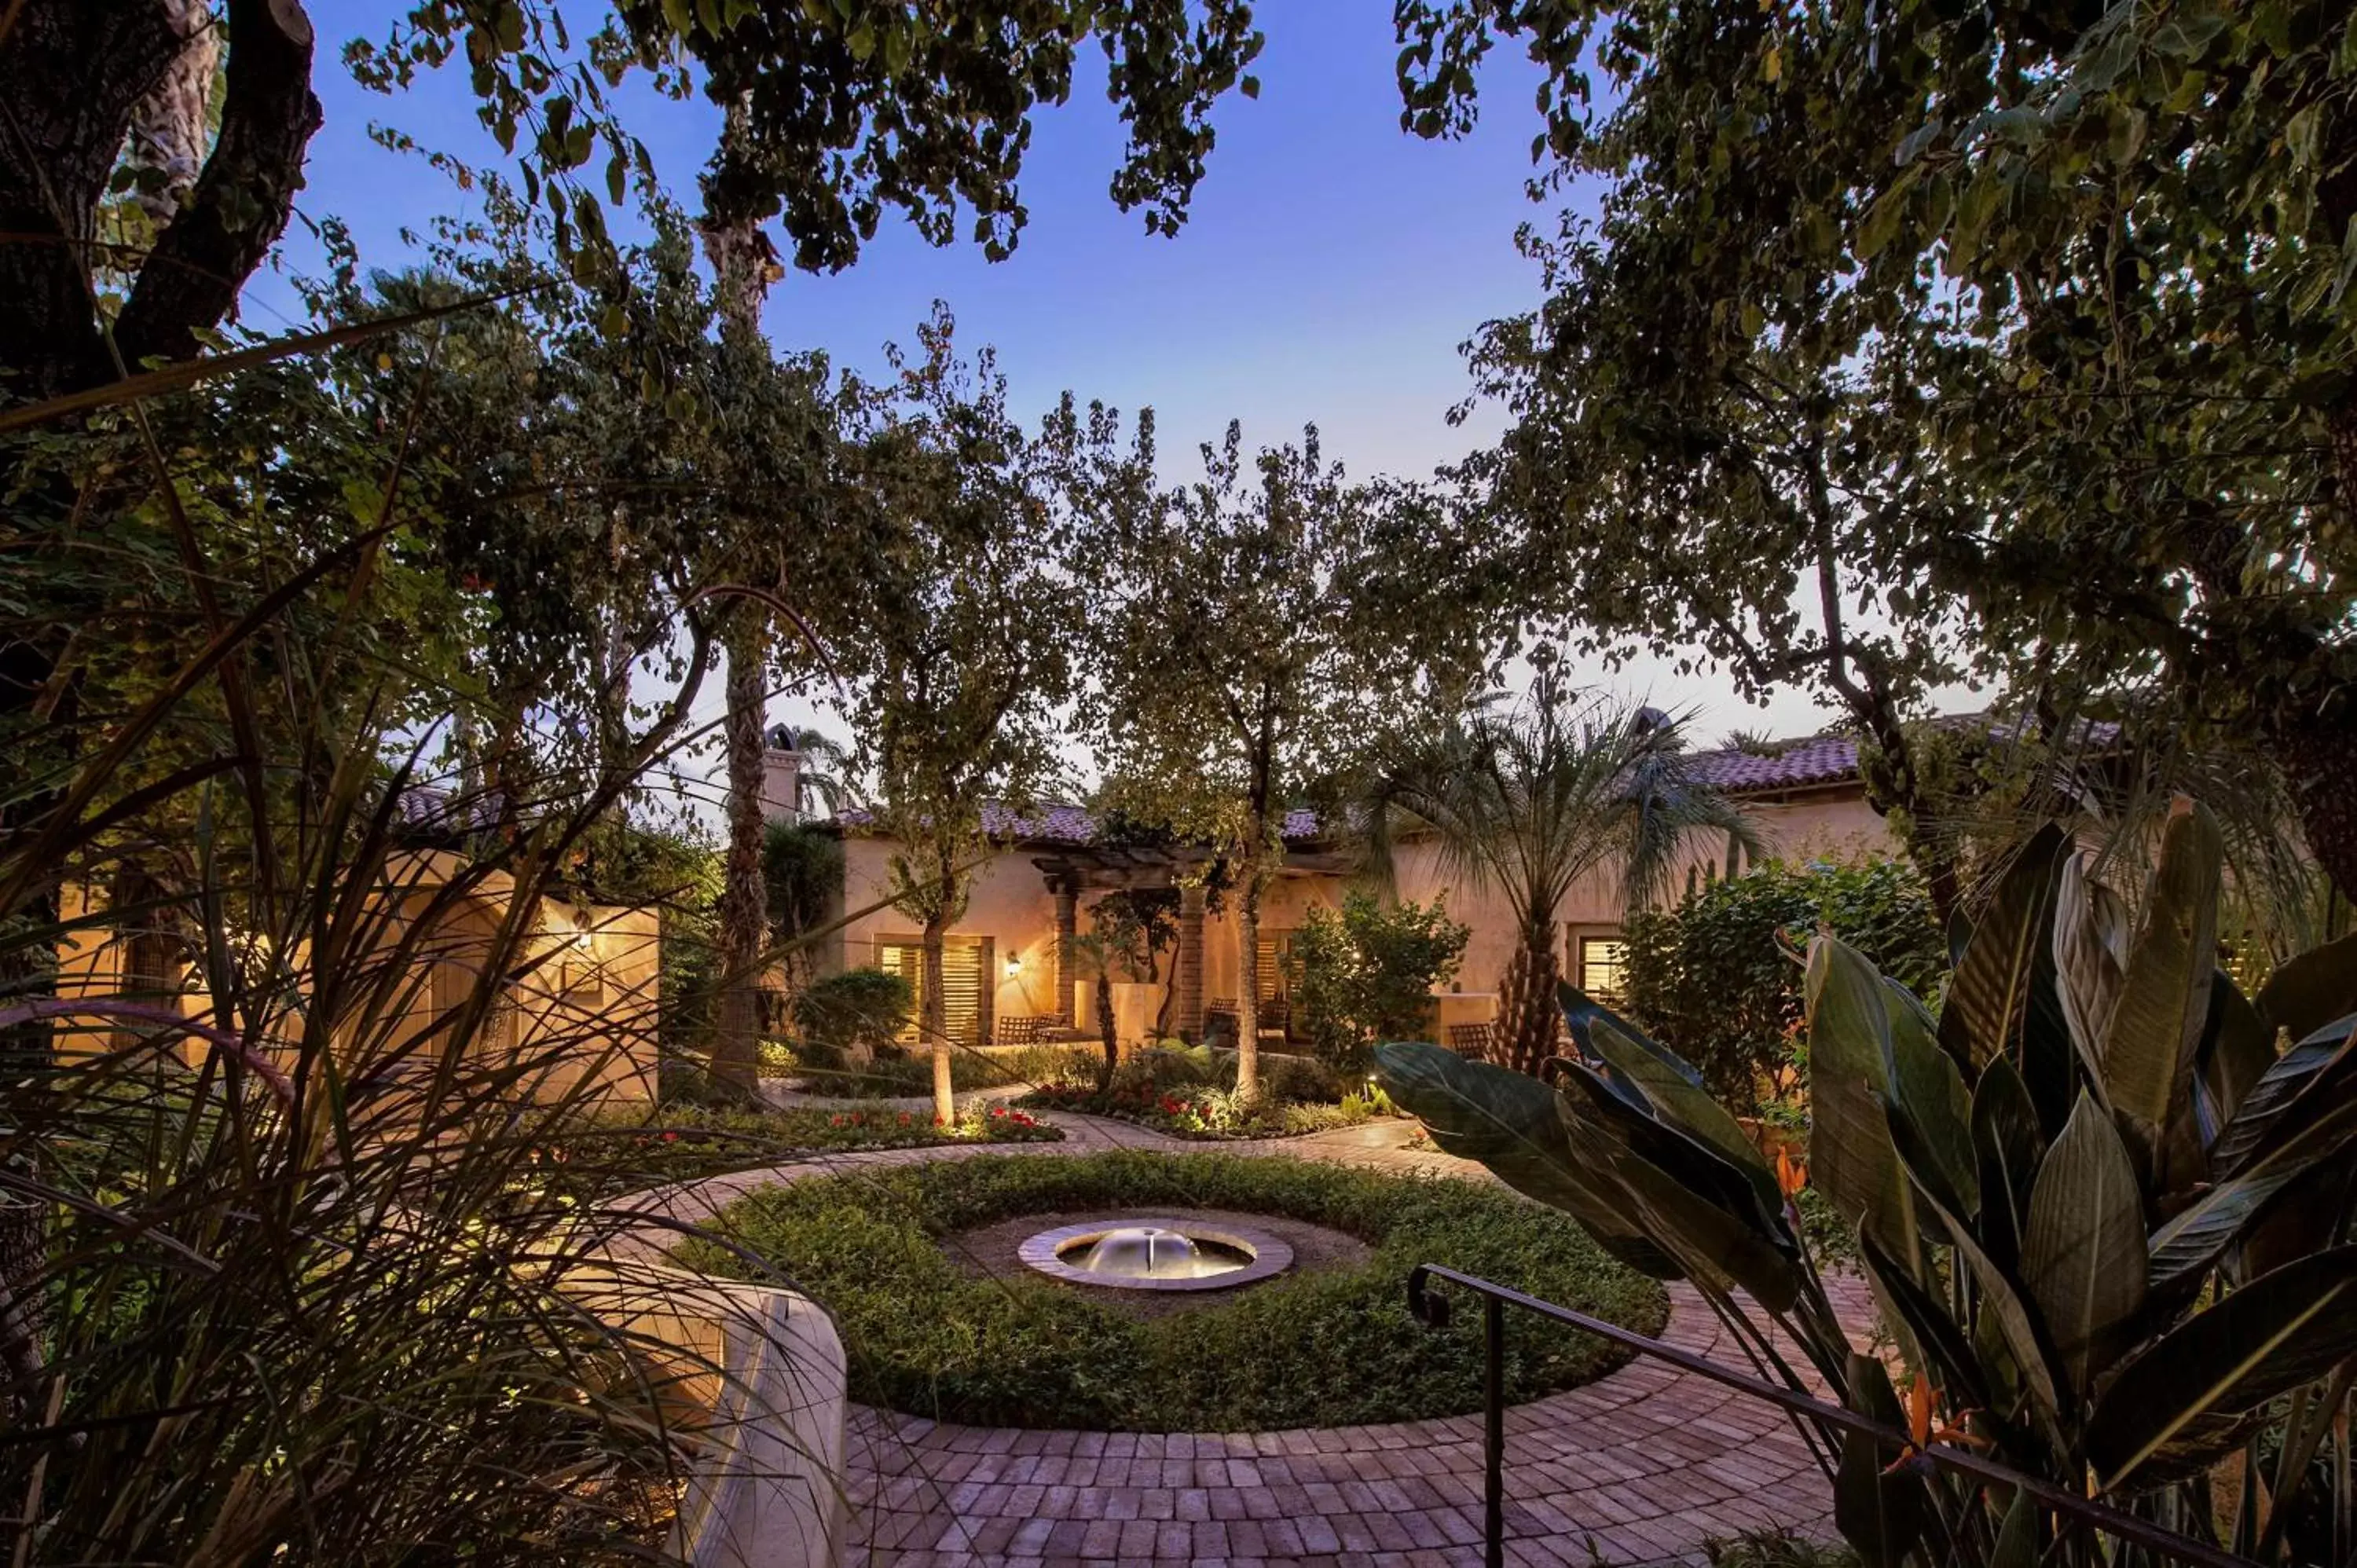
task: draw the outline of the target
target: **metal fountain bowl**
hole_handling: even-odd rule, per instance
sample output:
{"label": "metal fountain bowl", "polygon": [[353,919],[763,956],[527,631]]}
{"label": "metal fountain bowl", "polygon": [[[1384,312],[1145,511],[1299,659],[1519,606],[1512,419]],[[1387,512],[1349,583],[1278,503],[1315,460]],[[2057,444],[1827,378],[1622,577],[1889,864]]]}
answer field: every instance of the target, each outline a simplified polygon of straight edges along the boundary
{"label": "metal fountain bowl", "polygon": [[1027,1240],[1017,1251],[1022,1262],[1039,1272],[1071,1283],[1096,1287],[1163,1292],[1232,1289],[1272,1277],[1292,1265],[1293,1250],[1277,1237],[1240,1226],[1168,1218],[1143,1218],[1124,1223],[1093,1222],[1045,1230]]}

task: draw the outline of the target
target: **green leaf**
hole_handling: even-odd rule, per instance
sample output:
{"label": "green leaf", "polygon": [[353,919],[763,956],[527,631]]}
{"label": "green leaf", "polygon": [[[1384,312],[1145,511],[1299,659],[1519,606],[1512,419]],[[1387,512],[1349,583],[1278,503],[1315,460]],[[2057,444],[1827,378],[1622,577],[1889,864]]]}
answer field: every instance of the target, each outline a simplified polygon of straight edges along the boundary
{"label": "green leaf", "polygon": [[[1887,1455],[1874,1439],[1859,1433],[1845,1433],[1835,1486],[1835,1520],[1837,1529],[1869,1568],[1897,1568],[1921,1538],[1928,1511],[1922,1479],[1911,1473],[1885,1474],[1895,1455]],[[1852,1355],[1849,1371],[1849,1407],[1890,1426],[1905,1430],[1905,1418],[1882,1364],[1870,1357]]]}
{"label": "green leaf", "polygon": [[2205,1150],[2212,1150],[2249,1092],[2276,1060],[2276,1032],[2243,994],[2231,977],[2222,972],[2212,979],[2211,1014],[2198,1061],[2195,1085],[2201,1140]]}
{"label": "green leaf", "polygon": [[2338,1106],[2331,1113],[2265,1155],[2236,1176],[2207,1190],[2198,1201],[2153,1233],[2148,1241],[2150,1286],[2155,1291],[2198,1285],[2201,1273],[2241,1234],[2244,1227],[2276,1196],[2327,1158],[2347,1151],[2352,1131],[2357,1131],[2357,1102]]}
{"label": "green leaf", "polygon": [[1977,1069],[1996,1054],[2013,1054],[2050,1135],[2058,1131],[2070,1111],[2072,1074],[2067,1033],[2055,988],[2050,935],[2057,884],[2069,846],[2061,829],[2050,822],[2030,840],[2001,879],[1951,977],[1940,1026],[1941,1044],[1968,1068]]}
{"label": "green leaf", "polygon": [[1985,1069],[1973,1098],[1972,1127],[1981,1194],[1978,1236],[1994,1261],[2010,1269],[2018,1261],[2036,1174],[2046,1150],[2036,1109],[2009,1059],[1998,1057]]}
{"label": "green leaf", "polygon": [[1943,1206],[1971,1219],[1980,1207],[1978,1174],[1971,1129],[1971,1101],[1955,1061],[1938,1046],[1933,1021],[1911,993],[1885,977],[1883,981],[1891,1049],[1887,1105],[1894,1143],[1910,1174],[1921,1186],[1936,1185]]}
{"label": "green leaf", "polygon": [[1464,1058],[1426,1042],[1394,1042],[1376,1046],[1373,1058],[1377,1078],[1394,1102],[1420,1118],[1442,1152],[1478,1161],[1517,1192],[1572,1215],[1613,1255],[1641,1272],[1661,1278],[1679,1277],[1675,1265],[1627,1217],[1615,1183],[1583,1166],[1570,1146],[1557,1093],[1529,1076]]}
{"label": "green leaf", "polygon": [[2180,799],[2172,808],[2163,836],[2161,858],[2147,893],[2143,921],[2129,956],[2102,1053],[2102,1079],[2113,1109],[2156,1132],[2168,1124],[2175,1099],[2190,1091],[2190,1067],[2208,1014],[2210,983],[2215,970],[2216,916],[2222,852],[2216,823],[2201,805]]}
{"label": "green leaf", "polygon": [[1860,1262],[1886,1321],[1905,1337],[1901,1343],[1912,1347],[1907,1358],[1911,1369],[1964,1404],[1988,1412],[1996,1409],[1990,1383],[1968,1339],[1935,1295],[1914,1278],[1910,1270],[1882,1249],[1870,1236],[1860,1237]]}
{"label": "green leaf", "polygon": [[2302,1038],[2268,1068],[2245,1095],[2212,1149],[2212,1174],[2219,1179],[2230,1177],[2254,1158],[2284,1126],[2304,1119],[2317,1108],[2302,1102],[2309,1089],[2320,1083],[2340,1084],[2347,1079],[2349,1067],[2357,1065],[2351,1045],[2357,1036],[2357,1014],[2329,1025]]}
{"label": "green leaf", "polygon": [[1773,1174],[1739,1124],[1702,1086],[1697,1070],[1573,986],[1558,983],[1559,1001],[1569,1023],[1577,1015],[1575,1037],[1616,1073],[1634,1086],[1660,1116],[1714,1146],[1759,1185],[1770,1204],[1781,1202]]}
{"label": "green leaf", "polygon": [[2007,1272],[1997,1266],[1955,1215],[1942,1215],[1955,1255],[1963,1259],[1981,1294],[1980,1314],[1975,1326],[1976,1337],[1993,1325],[1996,1341],[2009,1354],[2030,1398],[2034,1416],[2051,1439],[2061,1442],[2061,1404],[2046,1349],[2029,1311]]}
{"label": "green leaf", "polygon": [[2038,1568],[2040,1560],[2040,1509],[2029,1493],[2018,1490],[2007,1509],[1988,1561],[1989,1568]]}
{"label": "green leaf", "polygon": [[2099,1369],[2112,1334],[2141,1307],[2146,1295],[2147,1263],[2143,1200],[2135,1164],[2111,1116],[2083,1093],[2064,1131],[2041,1163],[2032,1192],[2018,1271],[2075,1387],[2084,1390]]}
{"label": "green leaf", "polygon": [[1811,942],[1804,981],[1810,1056],[1811,1178],[1850,1221],[1873,1231],[1892,1254],[1905,1261],[1920,1254],[1917,1226],[1883,1106],[1889,1095],[1890,1032],[1882,979],[1864,958],[1835,938],[1821,934]]}
{"label": "green leaf", "polygon": [[2260,1016],[2271,1026],[2286,1031],[2298,1041],[2334,1020],[2357,1012],[2357,931],[2331,942],[2305,951],[2278,967],[2259,992],[2253,1004]]}
{"label": "green leaf", "polygon": [[2197,1423],[2246,1412],[2328,1372],[2357,1349],[2357,1247],[2343,1246],[2294,1262],[2259,1278],[2190,1318],[2122,1366],[2096,1405],[2085,1434],[2085,1451],[2105,1490],[2112,1490]]}
{"label": "green leaf", "polygon": [[2129,918],[2120,899],[2107,887],[2087,877],[2081,856],[2066,854],[2058,881],[2052,934],[2057,994],[2072,1041],[2091,1079],[2100,1082],[2102,1049],[2121,989],[2130,939]]}

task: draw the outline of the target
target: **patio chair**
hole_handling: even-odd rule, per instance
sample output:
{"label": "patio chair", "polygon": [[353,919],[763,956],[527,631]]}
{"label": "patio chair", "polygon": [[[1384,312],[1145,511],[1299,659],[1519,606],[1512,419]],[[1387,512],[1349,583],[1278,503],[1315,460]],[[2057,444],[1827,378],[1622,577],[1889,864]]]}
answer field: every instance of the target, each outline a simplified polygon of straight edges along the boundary
{"label": "patio chair", "polygon": [[1036,1015],[1005,1017],[998,1020],[996,1028],[996,1044],[1004,1047],[1033,1047],[1042,1043],[1044,1027],[1050,1021]]}
{"label": "patio chair", "polygon": [[1494,1036],[1494,1026],[1489,1022],[1451,1024],[1448,1029],[1448,1042],[1450,1049],[1468,1060],[1487,1061],[1491,1056]]}

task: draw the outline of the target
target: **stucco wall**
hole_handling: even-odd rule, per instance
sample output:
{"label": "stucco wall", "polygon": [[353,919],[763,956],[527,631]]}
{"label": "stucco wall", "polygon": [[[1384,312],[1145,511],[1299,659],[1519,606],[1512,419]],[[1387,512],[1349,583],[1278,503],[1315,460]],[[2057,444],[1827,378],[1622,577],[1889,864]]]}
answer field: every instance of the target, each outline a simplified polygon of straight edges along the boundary
{"label": "stucco wall", "polygon": [[[976,873],[973,896],[953,934],[989,936],[995,943],[996,1018],[1053,1013],[1054,902],[1029,849],[1000,853]],[[1856,861],[1897,853],[1883,822],[1855,792],[1831,791],[1787,800],[1747,801],[1745,807],[1767,856]],[[1451,873],[1429,843],[1409,843],[1399,847],[1396,865],[1399,896],[1422,904],[1445,895],[1449,914],[1472,930],[1457,984],[1464,992],[1493,991],[1513,951],[1515,920],[1494,894]],[[1299,928],[1310,905],[1339,906],[1345,887],[1336,876],[1276,877],[1263,898],[1263,934],[1278,934]],[[1618,870],[1608,866],[1584,879],[1562,911],[1569,939],[1617,932],[1622,915]],[[1236,924],[1232,908],[1205,919],[1205,997],[1207,1002],[1238,996],[1240,966]],[[874,839],[850,838],[845,845],[846,909],[858,910],[882,897],[888,886],[888,846]],[[918,926],[905,915],[888,909],[863,915],[845,927],[834,960],[853,966],[875,963],[877,942],[914,938]],[[1686,859],[1696,879],[1724,869],[1724,838],[1697,834]],[[1088,930],[1091,896],[1082,897],[1079,929]],[[1085,1011],[1075,1015],[1084,1027],[1093,1021]],[[1020,961],[1011,973],[1006,961],[1011,954]]]}

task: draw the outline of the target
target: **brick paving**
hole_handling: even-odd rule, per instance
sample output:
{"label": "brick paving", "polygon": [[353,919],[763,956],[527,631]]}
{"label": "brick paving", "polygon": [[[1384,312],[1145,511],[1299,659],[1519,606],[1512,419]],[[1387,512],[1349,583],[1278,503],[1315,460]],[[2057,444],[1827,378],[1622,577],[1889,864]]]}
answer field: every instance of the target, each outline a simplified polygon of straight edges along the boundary
{"label": "brick paving", "polygon": [[[1057,1568],[1107,1563],[1405,1568],[1481,1563],[1482,1447],[1480,1414],[1404,1423],[1237,1434],[1153,1434],[964,1427],[854,1406],[849,1433],[852,1563],[876,1568]],[[1538,1568],[1699,1562],[1706,1540],[1773,1526],[1829,1537],[1829,1490],[1801,1439],[1775,1408],[1641,1358],[1584,1387],[1511,1410],[1506,1416],[1506,1561]],[[1407,1124],[1385,1121],[1298,1139],[1211,1145],[1232,1151],[1488,1178],[1479,1168],[1409,1144]],[[810,1175],[981,1154],[975,1146],[849,1155],[720,1177],[666,1195],[659,1206],[677,1219],[695,1219],[760,1186]],[[1743,1351],[1690,1286],[1674,1283],[1663,1339],[1729,1365],[1745,1365]],[[1017,1151],[1082,1154],[1110,1147],[1200,1149],[1125,1122],[1057,1114],[1067,1141]],[[1836,1305],[1855,1340],[1865,1343],[1873,1312],[1862,1285],[1834,1281]],[[1524,1323],[1509,1332],[1567,1332]]]}

